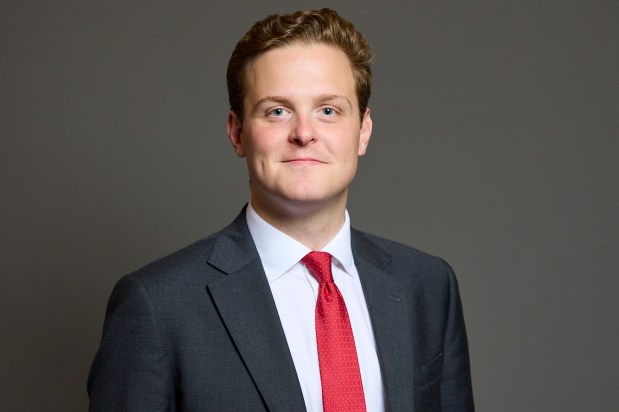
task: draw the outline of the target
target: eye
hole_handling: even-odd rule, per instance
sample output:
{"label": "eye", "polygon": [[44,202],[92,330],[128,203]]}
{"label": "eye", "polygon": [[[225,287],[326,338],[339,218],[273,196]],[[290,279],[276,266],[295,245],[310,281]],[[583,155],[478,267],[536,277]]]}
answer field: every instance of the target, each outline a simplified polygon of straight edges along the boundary
{"label": "eye", "polygon": [[270,116],[279,117],[283,116],[286,112],[283,108],[276,108],[272,110],[269,113]]}
{"label": "eye", "polygon": [[322,109],[322,114],[323,114],[327,116],[331,116],[335,114],[335,110],[333,108],[329,107],[326,107]]}

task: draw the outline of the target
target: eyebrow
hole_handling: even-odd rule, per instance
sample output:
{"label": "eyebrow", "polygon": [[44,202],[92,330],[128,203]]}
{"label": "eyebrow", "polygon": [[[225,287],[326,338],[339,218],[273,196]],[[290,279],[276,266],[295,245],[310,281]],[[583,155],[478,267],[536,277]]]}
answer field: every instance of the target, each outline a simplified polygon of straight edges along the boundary
{"label": "eyebrow", "polygon": [[266,97],[259,99],[253,107],[253,112],[255,112],[259,107],[265,103],[273,103],[280,104],[288,106],[291,104],[290,100],[284,97],[278,96],[266,96]]}
{"label": "eyebrow", "polygon": [[352,104],[346,96],[334,94],[323,94],[325,95],[320,95],[316,98],[314,99],[314,103],[324,103],[335,100],[342,100],[350,107],[348,108],[352,110],[353,108]]}
{"label": "eyebrow", "polygon": [[[353,108],[352,104],[346,96],[334,94],[323,94],[318,96],[313,99],[314,104],[318,104],[325,103],[336,100],[343,100],[348,106],[351,111]],[[288,106],[292,105],[291,100],[285,97],[281,96],[266,96],[266,97],[259,99],[254,106],[253,109],[254,112],[262,105],[265,103],[273,103],[280,104]]]}

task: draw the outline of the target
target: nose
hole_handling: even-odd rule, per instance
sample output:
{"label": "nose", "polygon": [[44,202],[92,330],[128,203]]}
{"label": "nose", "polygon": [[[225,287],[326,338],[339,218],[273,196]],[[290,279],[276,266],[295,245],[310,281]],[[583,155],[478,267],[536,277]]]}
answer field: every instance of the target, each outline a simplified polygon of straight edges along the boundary
{"label": "nose", "polygon": [[316,138],[311,119],[307,116],[297,115],[295,117],[293,127],[290,134],[290,142],[296,145],[305,146],[313,142]]}

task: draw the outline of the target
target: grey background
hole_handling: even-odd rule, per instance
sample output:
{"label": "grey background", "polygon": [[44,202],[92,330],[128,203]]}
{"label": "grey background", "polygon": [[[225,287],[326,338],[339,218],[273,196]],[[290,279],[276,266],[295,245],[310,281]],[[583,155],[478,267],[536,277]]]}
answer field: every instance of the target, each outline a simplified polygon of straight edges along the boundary
{"label": "grey background", "polygon": [[[364,32],[376,52],[374,93],[370,103],[375,127],[372,141],[351,192],[350,211],[355,226],[445,257],[458,273],[468,326],[476,401],[479,411],[617,411],[619,374],[618,287],[616,261],[618,241],[619,9],[617,1],[489,1],[329,2]],[[114,282],[122,275],[226,225],[248,198],[245,165],[231,150],[225,131],[226,113],[225,66],[236,41],[254,21],[270,13],[325,5],[321,3],[278,1],[251,2],[157,1],[61,1],[3,1],[0,10],[1,261],[0,312],[0,409],[15,411],[78,411],[87,409],[85,380],[99,340],[106,302]]]}

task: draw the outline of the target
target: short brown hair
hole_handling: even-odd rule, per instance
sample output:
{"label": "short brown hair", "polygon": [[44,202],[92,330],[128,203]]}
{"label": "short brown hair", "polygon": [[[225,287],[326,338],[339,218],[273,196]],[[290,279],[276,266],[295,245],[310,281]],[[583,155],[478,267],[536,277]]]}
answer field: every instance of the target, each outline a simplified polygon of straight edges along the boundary
{"label": "short brown hair", "polygon": [[245,95],[246,75],[253,61],[268,50],[298,43],[310,44],[314,43],[330,45],[337,47],[345,53],[351,63],[351,67],[355,81],[359,107],[362,118],[367,106],[371,92],[371,86],[372,78],[370,64],[373,57],[369,45],[362,35],[356,29],[353,24],[339,16],[334,10],[324,8],[320,10],[299,11],[291,14],[271,15],[255,23],[245,35],[240,39],[235,48],[230,59],[227,70],[227,83],[230,107],[242,122],[243,116],[243,102]]}

